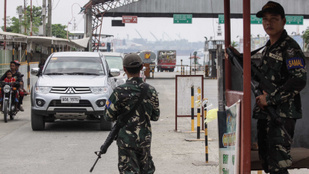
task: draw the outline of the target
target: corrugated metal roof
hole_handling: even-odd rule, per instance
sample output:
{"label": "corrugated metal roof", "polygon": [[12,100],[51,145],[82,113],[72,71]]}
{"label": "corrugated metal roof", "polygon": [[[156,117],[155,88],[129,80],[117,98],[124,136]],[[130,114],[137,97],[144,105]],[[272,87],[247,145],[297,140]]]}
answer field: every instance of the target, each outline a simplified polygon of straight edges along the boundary
{"label": "corrugated metal roof", "polygon": [[[224,10],[223,3],[225,2],[222,0],[140,0],[137,2],[133,3],[120,7],[109,10],[103,15],[106,16],[119,17],[123,15],[136,15],[140,17],[172,17],[174,13],[188,13],[193,14],[193,17],[217,17],[218,14],[223,14]],[[306,0],[295,0],[291,1],[283,0],[273,0],[280,3],[284,8],[287,15],[301,15],[305,18],[309,18],[309,8],[305,8],[308,3]],[[242,17],[243,9],[243,0],[231,0],[231,17]],[[256,14],[260,9],[261,11],[262,6],[268,2],[268,0],[258,0],[256,1],[251,1],[251,13]]]}

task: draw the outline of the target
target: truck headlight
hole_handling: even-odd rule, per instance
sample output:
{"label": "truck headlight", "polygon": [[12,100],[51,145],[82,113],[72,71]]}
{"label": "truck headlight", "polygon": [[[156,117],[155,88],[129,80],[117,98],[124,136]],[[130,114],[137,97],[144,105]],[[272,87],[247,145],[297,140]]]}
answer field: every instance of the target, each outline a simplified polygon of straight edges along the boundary
{"label": "truck headlight", "polygon": [[91,87],[91,89],[92,93],[97,94],[103,94],[108,92],[108,88],[106,87]]}
{"label": "truck headlight", "polygon": [[51,88],[52,87],[49,87],[37,86],[35,89],[36,92],[39,93],[45,94],[49,93],[49,92]]}

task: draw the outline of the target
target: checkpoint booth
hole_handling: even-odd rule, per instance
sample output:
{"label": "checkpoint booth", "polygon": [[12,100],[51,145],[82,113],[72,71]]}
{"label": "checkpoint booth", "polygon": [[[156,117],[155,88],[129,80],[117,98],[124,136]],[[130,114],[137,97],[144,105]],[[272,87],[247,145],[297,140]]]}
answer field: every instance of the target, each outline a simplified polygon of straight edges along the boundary
{"label": "checkpoint booth", "polygon": [[[224,84],[224,89],[219,89],[219,103],[224,103],[218,111],[218,122],[222,122],[228,124],[228,113],[224,106],[230,107],[239,102],[240,111],[238,116],[239,118],[236,124],[239,129],[239,134],[236,147],[239,150],[235,152],[233,157],[238,158],[239,164],[235,165],[234,160],[229,160],[231,156],[227,153],[220,153],[219,161],[220,169],[220,173],[230,172],[227,173],[251,173],[251,171],[262,171],[262,167],[258,155],[258,150],[251,146],[257,141],[256,134],[257,133],[256,126],[257,120],[252,118],[252,109],[255,102],[255,97],[251,90],[251,61],[250,38],[250,1],[243,0],[243,5],[244,9],[243,13],[244,39],[243,73],[238,70],[229,60],[224,60],[224,55],[219,56],[218,65],[219,66],[218,83]],[[309,77],[307,74],[307,85],[301,92],[302,107],[303,115],[302,119],[297,120],[296,125],[291,152],[293,163],[290,169],[309,168],[309,116],[309,108],[306,106],[309,101],[309,85],[308,83]],[[229,46],[231,42],[230,17],[230,0],[224,0],[225,40],[225,47]],[[229,125],[223,125],[223,127],[219,126],[219,139],[225,135],[224,130],[225,132]],[[226,148],[223,139],[219,143],[220,148]],[[309,54],[305,53],[307,65],[309,64]],[[307,71],[309,71],[309,66],[307,66]]]}

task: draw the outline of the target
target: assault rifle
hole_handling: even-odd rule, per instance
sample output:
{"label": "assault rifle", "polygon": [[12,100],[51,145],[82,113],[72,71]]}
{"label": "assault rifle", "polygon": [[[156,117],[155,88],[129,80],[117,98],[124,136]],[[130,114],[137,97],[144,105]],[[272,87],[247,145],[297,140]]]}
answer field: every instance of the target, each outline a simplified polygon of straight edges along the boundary
{"label": "assault rifle", "polygon": [[[264,91],[268,93],[269,94],[276,90],[276,87],[272,85],[272,83],[268,80],[265,77],[259,70],[255,63],[251,61],[251,78],[252,76],[251,83],[251,90],[252,90],[256,97],[263,94],[262,92]],[[264,107],[264,109],[268,112],[270,116],[272,121],[282,129],[287,136],[291,143],[293,141],[291,137],[287,131],[282,123],[281,118],[276,112],[276,110],[271,106]],[[243,72],[243,59],[238,56],[236,56],[231,48],[227,48],[226,51],[229,56],[230,59],[232,64],[238,69],[242,72]],[[255,52],[254,54],[258,51],[252,51]],[[259,83],[258,85],[255,83]]]}
{"label": "assault rifle", "polygon": [[102,146],[101,145],[100,151],[96,151],[95,154],[98,156],[93,166],[91,167],[90,172],[92,172],[96,164],[101,157],[101,155],[106,153],[109,147],[113,142],[113,141],[117,139],[117,136],[121,128],[128,122],[129,118],[131,118],[131,115],[133,115],[142,102],[143,98],[146,97],[146,93],[149,87],[147,83],[146,85],[144,82],[143,86],[145,86],[142,88],[140,96],[138,100],[132,109],[128,112],[122,114],[118,116],[118,119],[116,123],[111,130],[105,141]]}
{"label": "assault rifle", "polygon": [[116,138],[120,129],[122,126],[117,123],[116,123],[111,130],[105,141],[103,145],[101,146],[100,151],[96,151],[95,154],[98,156],[93,166],[91,167],[90,172],[92,172],[96,164],[101,157],[101,155],[106,153],[108,148],[109,148],[109,147],[113,142]]}

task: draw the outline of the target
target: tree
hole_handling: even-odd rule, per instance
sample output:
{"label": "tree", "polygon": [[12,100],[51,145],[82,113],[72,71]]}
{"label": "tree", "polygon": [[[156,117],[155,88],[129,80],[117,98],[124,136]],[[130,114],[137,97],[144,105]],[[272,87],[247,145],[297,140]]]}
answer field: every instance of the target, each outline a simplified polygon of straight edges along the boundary
{"label": "tree", "polygon": [[[7,24],[6,31],[9,32],[19,33],[20,27],[19,27],[20,25],[19,20],[15,17],[9,18],[11,17],[7,17]],[[1,27],[4,32],[4,26]]]}
{"label": "tree", "polygon": [[[24,17],[21,18],[21,22],[19,22],[19,19],[15,17],[10,18],[10,17],[7,18],[7,22],[8,26],[7,25],[6,29],[8,32],[21,33],[25,34],[29,35],[30,33],[30,7],[29,5],[26,9],[26,18]],[[32,32],[35,34],[37,34],[39,30],[39,26],[42,25],[42,21],[41,16],[42,12],[42,8],[40,7],[33,6],[32,9]],[[26,27],[26,33],[24,31],[20,31],[20,26],[23,26],[25,29]],[[2,30],[4,30],[4,26],[1,26]],[[18,7],[17,8],[18,10]]]}
{"label": "tree", "polygon": [[231,47],[232,46],[233,47],[237,47],[238,45],[236,41],[232,41]]}
{"label": "tree", "polygon": [[67,36],[67,31],[65,30],[67,27],[66,25],[56,24],[52,24],[52,35],[58,38],[65,38],[66,40]]}

